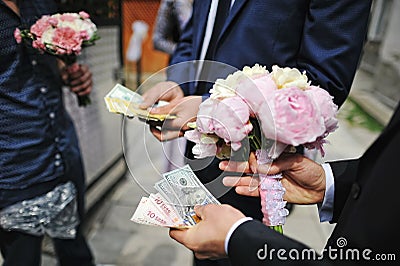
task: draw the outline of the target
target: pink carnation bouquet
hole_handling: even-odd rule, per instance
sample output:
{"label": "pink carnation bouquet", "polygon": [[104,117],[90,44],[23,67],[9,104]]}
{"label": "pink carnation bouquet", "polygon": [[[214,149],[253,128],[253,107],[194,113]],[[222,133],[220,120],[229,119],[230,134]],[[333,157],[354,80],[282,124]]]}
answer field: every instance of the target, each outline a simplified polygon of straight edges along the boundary
{"label": "pink carnation bouquet", "polygon": [[[43,53],[47,53],[55,56],[63,61],[66,65],[68,71],[73,71],[78,67],[77,60],[77,56],[81,53],[82,49],[88,46],[94,45],[96,40],[100,38],[97,34],[97,26],[90,20],[89,16],[86,12],[82,11],[78,13],[68,13],[49,15],[44,15],[31,26],[30,29],[21,29],[17,28],[14,33],[15,38],[18,43],[24,41],[36,49]],[[89,96],[78,96],[78,102],[79,106],[85,106],[91,103]]]}
{"label": "pink carnation bouquet", "polygon": [[[310,84],[305,73],[301,73],[298,69],[293,68],[273,66],[271,73],[263,67],[257,64],[252,67],[246,67],[230,75],[225,79],[218,79],[210,91],[210,98],[204,101],[200,106],[195,123],[188,125],[194,129],[186,132],[185,137],[196,144],[193,148],[193,154],[198,158],[216,156],[221,159],[229,159],[237,152],[246,150],[255,152],[258,164],[270,164],[285,151],[289,151],[300,145],[310,149],[318,149],[324,157],[323,146],[326,142],[325,138],[338,127],[336,116],[338,108],[333,102],[333,98],[324,89]],[[288,214],[283,196],[285,192],[280,180],[282,175],[269,176],[264,174],[259,174],[260,184],[258,188],[260,193],[263,216],[263,223],[273,228],[278,232],[282,232],[282,227]]]}

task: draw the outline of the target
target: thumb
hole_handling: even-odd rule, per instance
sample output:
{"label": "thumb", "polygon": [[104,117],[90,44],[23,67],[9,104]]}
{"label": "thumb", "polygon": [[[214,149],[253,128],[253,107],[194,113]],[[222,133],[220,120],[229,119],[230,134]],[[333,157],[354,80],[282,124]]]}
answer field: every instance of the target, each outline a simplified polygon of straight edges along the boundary
{"label": "thumb", "polygon": [[155,114],[170,114],[172,109],[173,109],[174,106],[172,104],[168,104],[163,106],[157,107],[153,107],[150,109],[150,113]]}
{"label": "thumb", "polygon": [[293,169],[296,165],[296,164],[301,162],[304,157],[305,156],[303,156],[299,154],[292,154],[286,153],[284,154],[283,154],[271,164],[269,164],[259,165],[257,169],[260,173],[273,175],[276,174],[289,170]]}
{"label": "thumb", "polygon": [[175,240],[179,243],[183,244],[183,242],[187,233],[187,229],[182,229],[170,228],[169,235],[171,238]]}
{"label": "thumb", "polygon": [[282,169],[282,165],[276,162],[275,162],[271,164],[262,164],[257,166],[257,172],[261,174],[265,174],[274,175],[279,173],[283,171]]}
{"label": "thumb", "polygon": [[143,97],[143,102],[139,104],[139,108],[144,110],[150,107],[155,104],[155,101],[156,103],[158,99],[154,97],[149,96],[147,97]]}
{"label": "thumb", "polygon": [[205,216],[205,211],[206,205],[202,206],[203,205],[196,205],[194,208],[194,210],[197,216],[202,220],[204,220]]}

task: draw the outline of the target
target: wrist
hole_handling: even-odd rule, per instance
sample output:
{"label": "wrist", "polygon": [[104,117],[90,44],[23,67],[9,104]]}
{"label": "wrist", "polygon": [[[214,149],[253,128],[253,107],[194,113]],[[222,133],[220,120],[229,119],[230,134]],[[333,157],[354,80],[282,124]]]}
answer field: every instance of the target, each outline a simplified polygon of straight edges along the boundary
{"label": "wrist", "polygon": [[233,233],[239,226],[245,222],[252,220],[254,219],[250,217],[243,217],[234,223],[230,228],[226,236],[224,244],[225,252],[228,256],[228,247],[230,239]]}

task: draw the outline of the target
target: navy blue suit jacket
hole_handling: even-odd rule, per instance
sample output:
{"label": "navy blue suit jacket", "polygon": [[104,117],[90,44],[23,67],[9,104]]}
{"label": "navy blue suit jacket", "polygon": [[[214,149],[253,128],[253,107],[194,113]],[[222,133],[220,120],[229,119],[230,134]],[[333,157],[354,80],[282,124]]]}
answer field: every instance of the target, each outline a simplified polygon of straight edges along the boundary
{"label": "navy blue suit jacket", "polygon": [[[314,85],[319,85],[333,95],[335,101],[339,106],[343,103],[349,92],[364,44],[371,4],[369,0],[240,0],[236,0],[218,39],[213,60],[232,66],[224,69],[215,69],[207,80],[213,81],[217,78],[224,78],[230,73],[247,65],[251,66],[257,63],[264,65],[270,70],[272,65],[276,64],[282,67],[294,67],[305,70]],[[185,28],[170,65],[199,59],[206,27],[211,0],[194,0],[192,17]],[[195,83],[191,83],[195,78],[196,64],[185,64],[184,67],[172,68],[168,74],[168,79],[179,83],[187,96],[196,94]]]}
{"label": "navy blue suit jacket", "polygon": [[[398,255],[398,244],[391,244],[397,242],[400,237],[398,226],[399,204],[398,189],[400,185],[398,170],[398,148],[400,144],[400,107],[399,105],[388,125],[379,137],[359,159],[339,161],[330,164],[334,173],[335,183],[334,210],[333,222],[337,223],[333,232],[327,243],[325,255],[319,256],[320,260],[312,260],[283,261],[278,259],[276,255],[277,249],[284,249],[288,252],[293,249],[299,250],[308,249],[304,244],[288,238],[268,228],[258,221],[245,222],[236,229],[230,240],[228,248],[232,265],[284,265],[292,263],[296,265],[323,265],[327,264],[350,265],[365,265],[368,259],[373,260],[378,259],[383,254],[388,260],[393,254]],[[268,253],[273,249],[275,250],[274,261],[268,261],[270,257],[264,257],[266,249]],[[343,255],[341,260],[339,254],[349,254],[347,258]],[[262,260],[258,259],[257,252],[261,255]],[[363,254],[364,250],[372,250]],[[329,246],[332,251],[329,256]],[[360,259],[355,259],[357,253]],[[345,253],[349,250],[355,252]],[[289,253],[284,254],[287,258]]]}
{"label": "navy blue suit jacket", "polygon": [[[341,105],[348,95],[360,57],[365,39],[372,0],[235,0],[228,17],[217,41],[213,59],[224,64],[220,65],[209,71],[210,75],[206,80],[213,81],[219,78],[224,78],[230,73],[247,65],[251,66],[257,63],[264,65],[270,70],[274,64],[284,67],[288,66],[306,70],[307,74],[314,85],[319,85],[333,95],[336,104]],[[192,16],[185,28],[171,61],[172,66],[168,72],[168,79],[177,82],[181,87],[186,95],[200,95],[204,93],[197,90],[195,81],[197,64],[193,61],[200,58],[211,0],[194,0]],[[222,197],[218,197],[221,202],[233,205],[247,215],[258,219],[262,217],[261,208],[259,199],[237,195],[234,190],[229,190]],[[194,172],[203,183],[219,184],[224,174],[218,168],[219,160],[214,159],[210,164],[208,158],[204,160],[193,160],[189,162],[193,169],[201,169]],[[189,159],[193,159],[190,151],[193,144],[188,141],[186,155]]]}

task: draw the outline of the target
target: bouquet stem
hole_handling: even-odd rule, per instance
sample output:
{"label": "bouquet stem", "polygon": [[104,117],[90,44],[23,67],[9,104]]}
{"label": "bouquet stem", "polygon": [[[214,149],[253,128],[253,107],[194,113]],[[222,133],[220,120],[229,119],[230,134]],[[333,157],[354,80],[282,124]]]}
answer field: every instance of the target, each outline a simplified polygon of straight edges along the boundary
{"label": "bouquet stem", "polygon": [[[79,69],[79,65],[76,61],[76,57],[66,57],[68,58],[63,58],[64,63],[66,64],[67,72],[70,73],[77,71],[78,67]],[[79,96],[81,95],[76,94],[77,96],[78,102],[78,106],[81,107],[85,107],[90,104],[91,104],[91,100],[89,96],[87,95]]]}
{"label": "bouquet stem", "polygon": [[270,228],[282,234],[283,234],[283,226],[281,225],[276,225],[274,226],[270,226]]}
{"label": "bouquet stem", "polygon": [[91,104],[91,100],[89,96],[86,95],[82,96],[77,95],[78,101],[78,106],[86,107],[87,105]]}
{"label": "bouquet stem", "polygon": [[[279,233],[283,233],[283,229],[282,226],[285,222],[288,211],[285,207],[287,202],[283,200],[283,196],[285,192],[285,189],[282,185],[280,180],[282,176],[281,174],[274,175],[260,174],[260,182],[259,191],[261,199],[261,203],[263,215],[263,223]],[[271,164],[273,160],[268,155],[268,151],[264,149],[257,149],[256,152],[257,164]]]}

